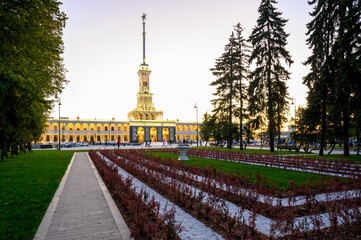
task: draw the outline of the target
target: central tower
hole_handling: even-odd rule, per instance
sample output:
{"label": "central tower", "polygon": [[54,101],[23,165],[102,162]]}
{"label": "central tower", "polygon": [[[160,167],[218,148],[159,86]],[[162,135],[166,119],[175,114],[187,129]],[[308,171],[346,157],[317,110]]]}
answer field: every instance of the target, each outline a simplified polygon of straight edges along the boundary
{"label": "central tower", "polygon": [[128,113],[128,120],[162,120],[163,116],[163,111],[156,111],[153,103],[152,94],[149,89],[150,85],[149,78],[151,71],[146,63],[145,52],[145,35],[146,37],[145,26],[146,15],[144,12],[142,16],[143,31],[142,36],[143,34],[143,61],[139,68],[137,73],[139,77],[139,90],[137,96],[137,103],[136,108]]}

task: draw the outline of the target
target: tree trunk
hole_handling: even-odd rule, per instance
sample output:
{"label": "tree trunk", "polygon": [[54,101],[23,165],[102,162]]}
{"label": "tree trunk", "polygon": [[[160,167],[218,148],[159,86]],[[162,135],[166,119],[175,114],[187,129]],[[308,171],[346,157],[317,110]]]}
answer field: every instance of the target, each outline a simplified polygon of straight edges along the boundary
{"label": "tree trunk", "polygon": [[331,154],[334,149],[334,148],[336,144],[336,142],[332,142],[330,151],[326,154],[330,155]]}
{"label": "tree trunk", "polygon": [[359,156],[360,146],[360,140],[359,136],[360,136],[358,128],[356,131],[357,145],[357,151],[356,149],[357,153],[358,157]]}
{"label": "tree trunk", "polygon": [[278,132],[277,130],[278,140],[278,144],[281,144],[281,123],[280,108],[279,103],[277,103],[277,124]]}
{"label": "tree trunk", "polygon": [[343,119],[343,128],[344,146],[344,155],[345,157],[349,157],[350,156],[349,147],[349,131],[348,133],[349,127],[349,118],[348,113],[347,104],[344,104]]}
{"label": "tree trunk", "polygon": [[243,105],[242,96],[242,92],[241,90],[243,89],[240,89],[241,93],[240,91],[240,99],[241,97],[240,104],[240,150],[241,150],[245,149],[243,147],[243,123],[242,125],[243,117],[242,109]]}
{"label": "tree trunk", "polygon": [[229,113],[228,126],[227,147],[228,149],[232,149],[232,136],[231,132],[232,126],[232,102],[233,84],[233,55],[231,58],[230,75],[230,82],[229,107]]}
{"label": "tree trunk", "polygon": [[[269,125],[269,129],[270,143],[269,141],[270,147],[270,152],[274,152],[274,130],[273,111],[273,106],[272,108],[273,103],[272,92],[271,73],[271,63],[272,65],[271,58],[271,54],[270,50],[271,46],[270,39],[270,35],[268,34],[267,44],[268,46],[268,55],[267,78],[268,98],[268,115]],[[270,29],[270,24],[268,20],[267,26],[267,30],[269,33]]]}
{"label": "tree trunk", "polygon": [[1,160],[4,161],[5,155],[5,146],[2,146],[1,149]]}
{"label": "tree trunk", "polygon": [[322,111],[321,128],[321,137],[320,146],[319,155],[322,156],[323,156],[324,152],[325,145],[324,147],[325,141],[326,123],[326,101],[324,100],[322,100]]}

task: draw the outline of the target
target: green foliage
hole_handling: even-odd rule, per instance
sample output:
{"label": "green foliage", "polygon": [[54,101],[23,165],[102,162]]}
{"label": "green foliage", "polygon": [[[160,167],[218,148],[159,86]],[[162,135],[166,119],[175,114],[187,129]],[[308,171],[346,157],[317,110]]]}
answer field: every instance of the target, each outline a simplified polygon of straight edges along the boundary
{"label": "green foliage", "polygon": [[239,23],[234,27],[235,36],[236,40],[235,52],[236,50],[237,63],[235,67],[235,75],[238,81],[236,83],[236,87],[238,90],[238,95],[237,95],[239,103],[239,108],[235,109],[235,114],[239,119],[240,126],[239,128],[240,136],[239,134],[240,145],[240,149],[243,150],[243,135],[246,134],[246,139],[250,139],[251,132],[249,132],[250,128],[244,128],[243,121],[249,122],[249,116],[247,111],[248,101],[248,84],[246,84],[246,80],[248,83],[249,69],[249,59],[250,47],[247,43],[246,39],[244,38],[242,34],[244,30]]}
{"label": "green foliage", "polygon": [[42,151],[34,151],[32,154],[20,155],[0,163],[0,190],[0,239],[32,239],[45,213],[62,178],[74,152],[69,151],[40,150]]}
{"label": "green foliage", "polygon": [[11,148],[13,152],[38,139],[42,133],[46,118],[52,106],[52,98],[56,98],[61,91],[64,83],[66,83],[61,55],[63,51],[62,31],[65,24],[66,16],[59,9],[60,2],[55,0],[43,1],[39,0],[27,1],[20,1],[10,0],[3,2],[0,6],[0,84],[0,148],[3,160],[5,153]]}
{"label": "green foliage", "polygon": [[[214,105],[214,115],[218,123],[227,129],[227,133],[218,133],[218,135],[225,135],[227,142],[227,148],[231,148],[233,139],[235,138],[242,138],[243,130],[240,131],[240,136],[235,136],[235,132],[237,132],[237,128],[235,128],[233,122],[235,117],[239,117],[240,121],[240,128],[242,128],[242,123],[245,116],[245,107],[247,100],[247,88],[244,81],[247,80],[249,71],[249,65],[248,61],[249,57],[249,47],[246,43],[246,41],[242,34],[244,30],[239,22],[234,28],[229,39],[229,43],[225,47],[225,51],[220,58],[216,59],[216,63],[214,68],[211,68],[212,74],[218,78],[209,85],[216,87],[216,91],[213,95],[217,96],[217,98],[212,100],[212,104]],[[237,102],[239,102],[239,107],[237,107]]]}
{"label": "green foliage", "polygon": [[[359,93],[361,78],[361,70],[360,61],[361,51],[360,47],[361,43],[361,3],[357,0],[334,1],[328,0],[315,0],[308,2],[315,7],[311,15],[314,19],[307,25],[308,29],[307,33],[308,37],[307,42],[312,50],[312,54],[308,58],[305,64],[310,65],[311,69],[310,73],[304,78],[304,82],[310,90],[308,97],[308,108],[320,108],[319,119],[320,123],[319,127],[321,132],[320,137],[321,148],[320,155],[323,155],[323,146],[326,140],[343,139],[344,145],[344,155],[349,157],[349,150],[348,145],[350,116],[353,124],[358,122],[360,101]],[[356,127],[357,133],[357,124],[350,127]]]}
{"label": "green foliage", "polygon": [[203,117],[203,123],[204,124],[200,125],[201,138],[207,143],[212,138],[213,138],[215,130],[215,124],[216,120],[215,117],[210,115],[206,112]]}
{"label": "green foliage", "polygon": [[319,137],[318,122],[317,117],[319,113],[317,113],[317,109],[311,109],[307,108],[299,107],[297,111],[296,116],[294,120],[294,132],[291,133],[291,137],[295,140],[300,142],[300,144],[306,146],[305,149],[307,152],[309,148],[309,145],[317,141]]}
{"label": "green foliage", "polygon": [[[212,100],[211,101],[214,107],[213,112],[219,117],[227,119],[228,127],[232,125],[234,111],[235,107],[236,109],[234,96],[236,95],[236,79],[234,73],[236,58],[235,46],[236,44],[234,35],[233,31],[229,39],[229,43],[225,47],[225,52],[216,60],[215,67],[210,69],[212,72],[212,74],[218,78],[209,85],[216,87],[216,92],[212,94],[218,97]],[[231,134],[231,130],[229,127],[227,130],[227,147],[231,148],[232,143]]]}
{"label": "green foliage", "polygon": [[282,18],[281,15],[273,5],[277,3],[275,0],[262,0],[258,11],[260,15],[249,39],[253,47],[253,50],[250,57],[250,62],[254,62],[256,66],[250,75],[249,96],[250,94],[249,105],[249,110],[251,115],[254,120],[256,125],[262,124],[267,117],[268,122],[268,130],[270,138],[270,151],[274,152],[274,133],[276,129],[279,133],[286,116],[288,110],[287,101],[288,95],[285,81],[289,79],[290,74],[283,65],[283,62],[289,66],[293,63],[290,53],[286,50],[287,38],[290,35],[285,33],[284,28],[287,20]]}

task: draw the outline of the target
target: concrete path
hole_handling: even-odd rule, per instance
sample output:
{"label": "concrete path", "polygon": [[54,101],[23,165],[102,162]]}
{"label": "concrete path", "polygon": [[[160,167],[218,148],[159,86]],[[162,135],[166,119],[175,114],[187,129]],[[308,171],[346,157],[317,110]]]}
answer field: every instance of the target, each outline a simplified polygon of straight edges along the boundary
{"label": "concrete path", "polygon": [[87,153],[75,153],[47,211],[38,229],[34,239],[114,239],[118,239],[125,240],[130,239],[130,232],[108,191]]}

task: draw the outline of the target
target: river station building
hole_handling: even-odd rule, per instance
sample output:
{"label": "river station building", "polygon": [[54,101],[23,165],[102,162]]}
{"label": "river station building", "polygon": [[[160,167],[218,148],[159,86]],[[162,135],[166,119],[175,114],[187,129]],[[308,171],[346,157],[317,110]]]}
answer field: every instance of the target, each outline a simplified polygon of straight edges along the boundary
{"label": "river station building", "polygon": [[143,30],[143,60],[138,70],[139,82],[139,90],[137,94],[137,102],[136,107],[127,114],[127,120],[115,120],[114,118],[109,120],[85,119],[78,118],[72,119],[65,117],[55,118],[48,118],[45,131],[40,140],[43,143],[59,143],[59,126],[60,128],[60,141],[63,143],[88,142],[95,143],[117,142],[118,140],[123,143],[161,142],[164,141],[177,142],[185,140],[192,141],[197,141],[197,131],[200,125],[195,122],[181,122],[177,120],[163,120],[163,111],[156,109],[153,102],[153,95],[150,91],[150,77],[151,71],[145,59],[145,25],[146,14],[142,15]]}

